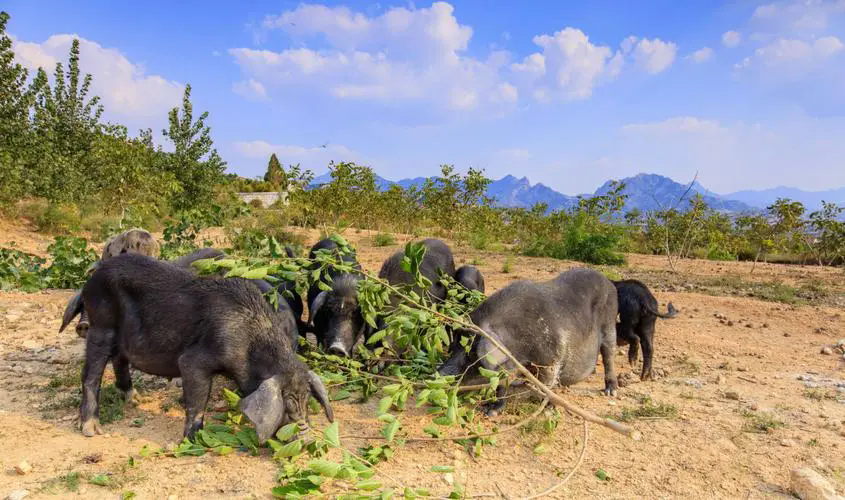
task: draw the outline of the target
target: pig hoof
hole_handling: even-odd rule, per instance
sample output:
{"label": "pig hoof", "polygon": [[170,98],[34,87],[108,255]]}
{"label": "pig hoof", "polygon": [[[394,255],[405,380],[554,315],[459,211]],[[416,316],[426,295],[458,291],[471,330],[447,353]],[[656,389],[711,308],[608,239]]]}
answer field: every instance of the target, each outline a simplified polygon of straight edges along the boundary
{"label": "pig hoof", "polygon": [[88,329],[89,329],[89,324],[86,322],[81,322],[77,324],[75,329],[78,336],[82,338],[86,338]]}
{"label": "pig hoof", "polygon": [[141,403],[141,399],[139,394],[136,389],[132,388],[124,394],[125,404],[133,406],[139,406]]}
{"label": "pig hoof", "polygon": [[104,432],[98,420],[96,419],[89,419],[82,424],[81,429],[83,434],[87,437],[91,437],[98,434],[103,434]]}

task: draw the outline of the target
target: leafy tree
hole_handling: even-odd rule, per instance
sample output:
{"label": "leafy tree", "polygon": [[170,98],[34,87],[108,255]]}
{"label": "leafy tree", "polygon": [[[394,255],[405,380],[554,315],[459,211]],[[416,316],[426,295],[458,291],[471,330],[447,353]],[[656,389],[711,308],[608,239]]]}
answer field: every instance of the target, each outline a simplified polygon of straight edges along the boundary
{"label": "leafy tree", "polygon": [[174,145],[174,152],[168,156],[168,170],[173,174],[181,189],[180,193],[172,199],[172,205],[177,210],[207,206],[213,201],[214,185],[221,182],[226,163],[222,159],[213,147],[210,127],[205,124],[209,112],[202,113],[195,123],[193,117],[193,107],[190,100],[191,86],[186,84],[181,111],[177,106],[169,112],[169,128],[161,133]]}
{"label": "leafy tree", "polygon": [[809,216],[809,224],[816,236],[815,251],[820,265],[832,265],[836,263],[845,261],[845,223],[841,219],[845,207],[839,206],[834,203],[823,201],[823,206],[821,210],[812,212]]}
{"label": "leafy tree", "polygon": [[0,205],[4,205],[16,200],[25,195],[27,191],[24,181],[27,161],[32,139],[29,121],[29,111],[34,101],[33,95],[26,85],[28,71],[14,60],[11,38],[6,35],[6,26],[10,16],[3,10],[0,14]]}
{"label": "leafy tree", "polygon": [[79,63],[79,41],[75,38],[70,49],[67,74],[61,62],[57,63],[54,72],[54,89],[50,88],[45,71],[41,67],[29,90],[35,94],[34,125],[39,150],[34,152],[34,164],[29,170],[35,194],[46,198],[51,202],[80,201],[89,193],[88,182],[100,175],[89,167],[93,144],[101,130],[100,119],[103,112],[98,96],[88,97],[93,77],[88,73],[81,78]]}
{"label": "leafy tree", "polygon": [[285,180],[285,173],[275,153],[273,153],[269,160],[267,170],[264,176],[264,181],[268,182],[277,188],[283,185]]}

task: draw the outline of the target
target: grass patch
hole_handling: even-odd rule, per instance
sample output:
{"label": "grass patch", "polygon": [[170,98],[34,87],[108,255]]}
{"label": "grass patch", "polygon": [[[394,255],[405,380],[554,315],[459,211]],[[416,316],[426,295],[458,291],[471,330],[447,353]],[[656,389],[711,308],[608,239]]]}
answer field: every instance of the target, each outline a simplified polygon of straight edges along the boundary
{"label": "grass patch", "polygon": [[509,256],[505,258],[502,269],[502,273],[508,274],[512,272],[513,262],[513,256]]}
{"label": "grass patch", "polygon": [[741,414],[746,420],[743,426],[743,430],[747,432],[762,433],[771,433],[776,429],[785,426],[785,423],[779,420],[773,415],[769,413],[760,413],[746,410]]}
{"label": "grass patch", "polygon": [[621,422],[629,422],[640,419],[673,419],[677,417],[678,413],[678,409],[674,405],[666,403],[655,403],[650,397],[646,396],[640,401],[640,406],[631,408],[624,408],[615,419]]}
{"label": "grass patch", "polygon": [[698,363],[694,360],[685,355],[685,356],[678,361],[676,365],[676,370],[688,375],[694,375],[699,373],[700,367]]}
{"label": "grass patch", "polygon": [[395,237],[391,234],[387,233],[377,233],[373,238],[373,246],[378,247],[383,247],[396,245],[396,241]]}
{"label": "grass patch", "polygon": [[803,396],[814,401],[835,400],[837,399],[836,395],[836,391],[825,390],[819,389],[806,389],[803,394]]}

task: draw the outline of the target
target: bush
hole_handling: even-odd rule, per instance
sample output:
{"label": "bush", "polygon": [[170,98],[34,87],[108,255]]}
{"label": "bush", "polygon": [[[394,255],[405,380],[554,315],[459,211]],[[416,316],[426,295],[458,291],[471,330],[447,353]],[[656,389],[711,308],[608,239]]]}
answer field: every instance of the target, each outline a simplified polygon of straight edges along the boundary
{"label": "bush", "polygon": [[373,238],[373,246],[379,247],[392,246],[396,244],[396,239],[392,234],[386,233],[377,233]]}
{"label": "bush", "polygon": [[83,285],[88,276],[87,272],[89,268],[97,259],[97,253],[92,249],[88,248],[87,241],[82,238],[71,238],[60,236],[47,248],[52,260],[49,267],[45,267],[46,259],[22,252],[14,248],[0,248],[0,290],[16,288],[26,292],[32,292],[46,288],[77,288]]}
{"label": "bush", "polygon": [[548,257],[557,259],[574,260],[587,263],[601,265],[620,265],[624,263],[624,258],[616,249],[620,238],[613,234],[591,234],[585,231],[583,227],[574,224],[567,227],[561,239],[544,238],[536,239],[523,247],[522,252],[525,256],[538,257]]}

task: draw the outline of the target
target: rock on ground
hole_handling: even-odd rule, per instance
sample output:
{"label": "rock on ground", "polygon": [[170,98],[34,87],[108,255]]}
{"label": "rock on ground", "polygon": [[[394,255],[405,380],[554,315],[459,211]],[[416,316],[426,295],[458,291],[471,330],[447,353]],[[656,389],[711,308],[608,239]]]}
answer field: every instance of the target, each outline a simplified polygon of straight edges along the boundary
{"label": "rock on ground", "polygon": [[844,498],[838,495],[832,485],[822,476],[814,470],[808,467],[794,469],[791,473],[791,490],[802,500],[841,500]]}

